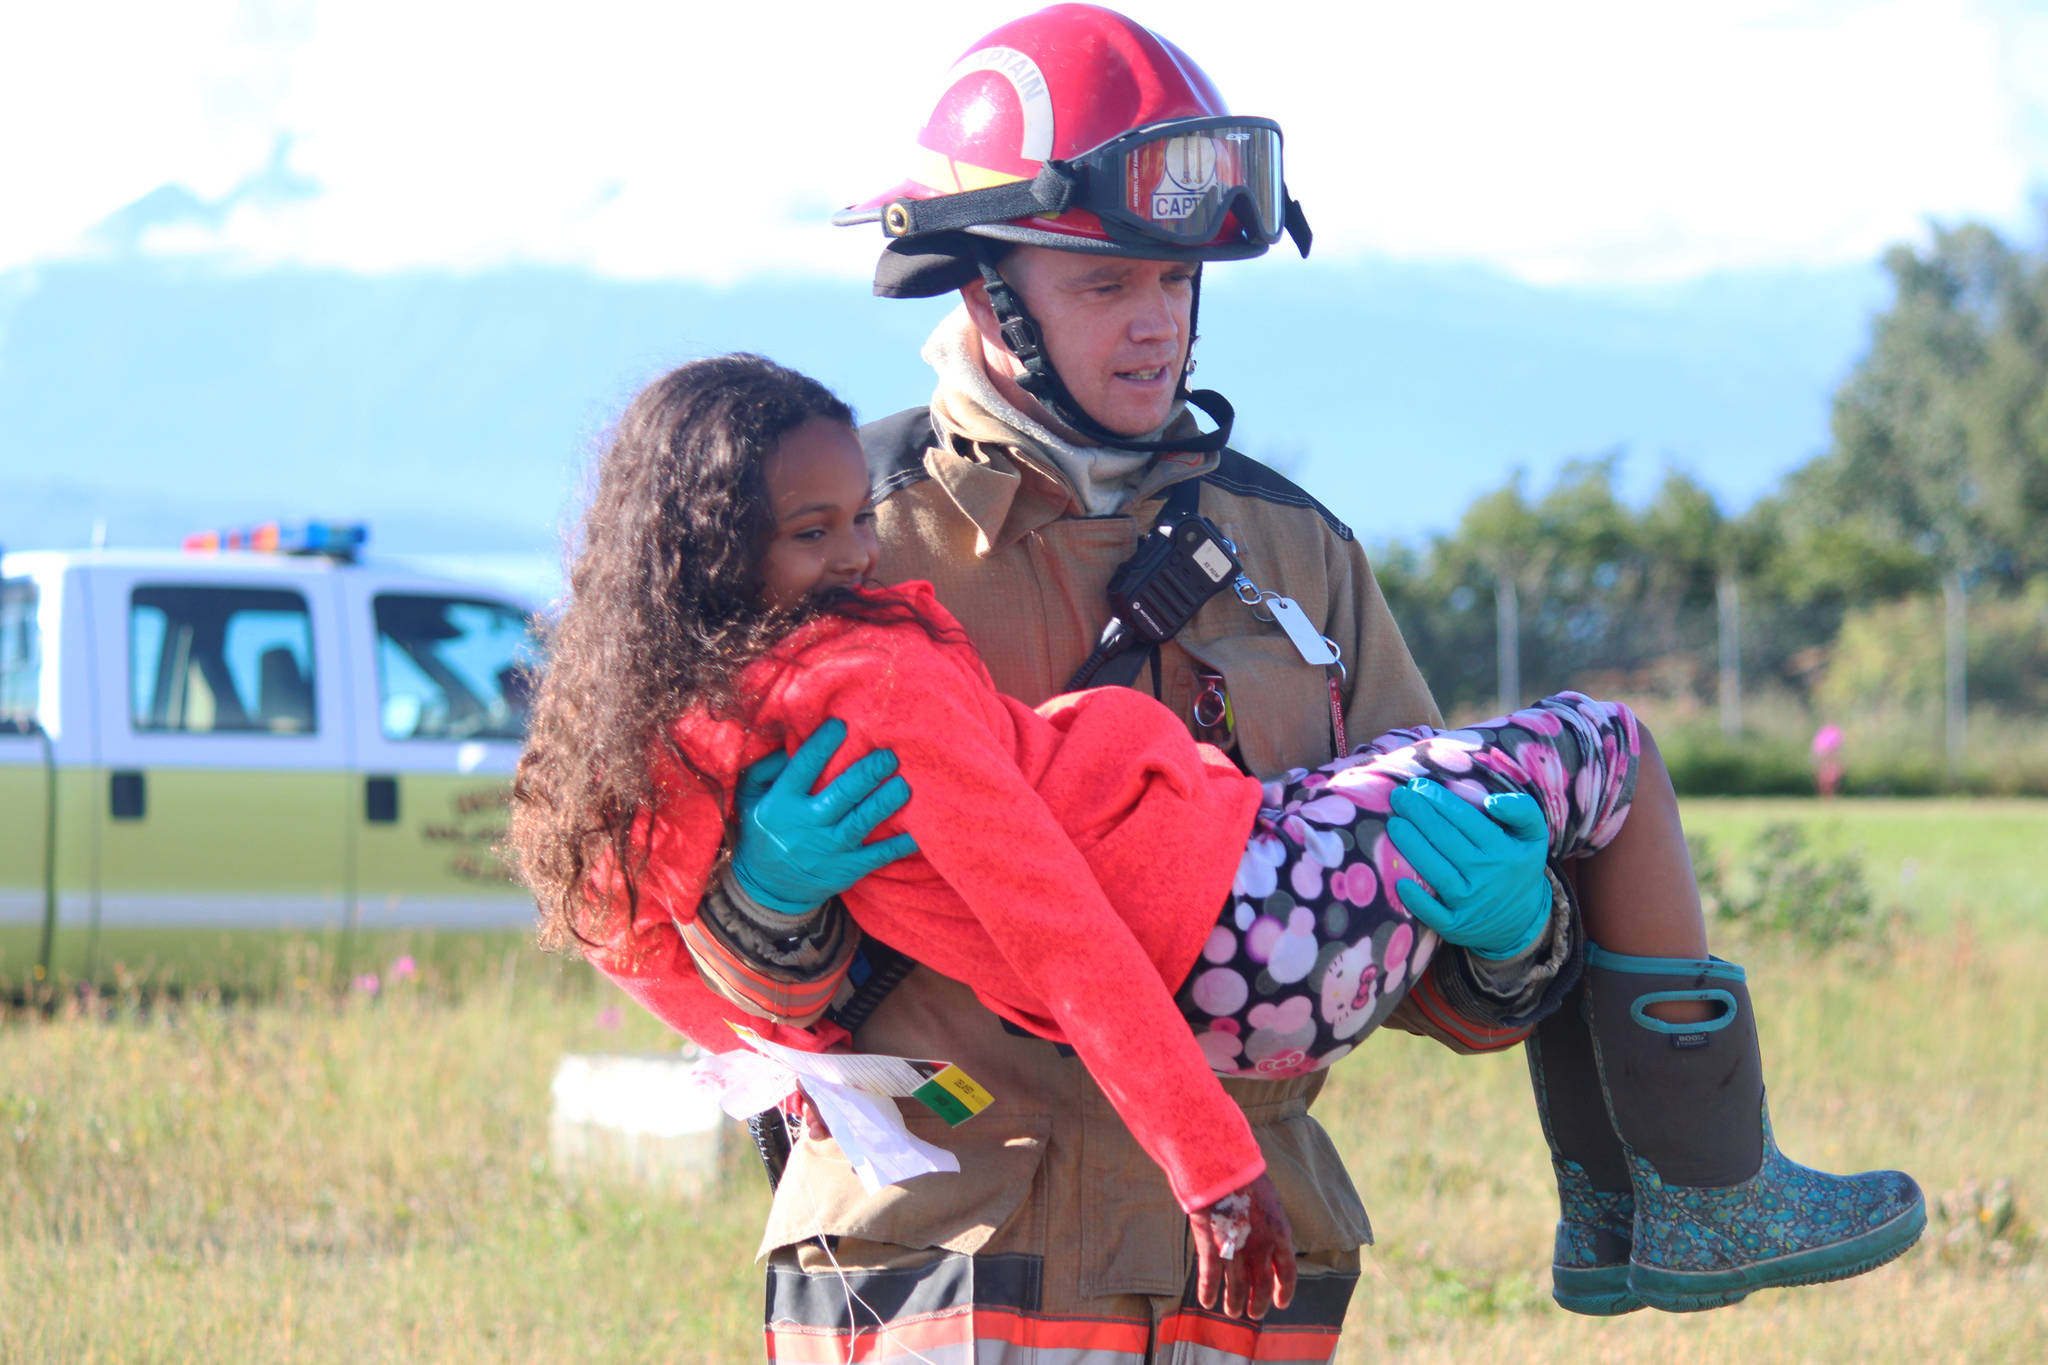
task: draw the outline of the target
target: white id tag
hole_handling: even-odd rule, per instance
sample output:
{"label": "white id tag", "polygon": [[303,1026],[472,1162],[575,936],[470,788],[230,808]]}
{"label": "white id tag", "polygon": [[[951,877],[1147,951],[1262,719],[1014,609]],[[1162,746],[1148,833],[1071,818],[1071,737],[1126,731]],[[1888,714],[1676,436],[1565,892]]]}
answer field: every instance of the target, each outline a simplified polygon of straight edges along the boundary
{"label": "white id tag", "polygon": [[1312,624],[1294,599],[1283,596],[1267,596],[1263,603],[1283,629],[1305,662],[1314,666],[1327,666],[1338,661],[1339,656],[1330,643]]}

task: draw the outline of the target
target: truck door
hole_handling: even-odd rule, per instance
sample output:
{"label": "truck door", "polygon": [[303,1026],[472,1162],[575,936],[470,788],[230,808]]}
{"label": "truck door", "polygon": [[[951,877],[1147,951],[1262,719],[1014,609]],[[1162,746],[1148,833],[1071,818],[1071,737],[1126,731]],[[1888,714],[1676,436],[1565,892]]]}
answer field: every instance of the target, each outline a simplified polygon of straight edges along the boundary
{"label": "truck door", "polygon": [[41,672],[38,583],[27,576],[0,579],[0,983],[23,980],[40,957],[50,888],[55,787],[51,745],[43,730],[40,704]]}
{"label": "truck door", "polygon": [[388,928],[525,929],[533,923],[532,899],[506,875],[494,849],[505,833],[510,778],[523,742],[527,694],[523,667],[534,659],[525,610],[512,602],[462,588],[358,580],[347,585],[354,629],[374,646],[355,661],[354,694],[372,701],[358,709],[355,736],[356,788],[350,798],[359,927],[371,931]]}
{"label": "truck door", "polygon": [[332,580],[327,577],[182,574],[142,569],[110,569],[94,576],[91,607],[100,661],[125,663],[125,677],[104,676],[99,695],[101,749],[99,918],[94,965],[155,963],[186,956],[198,930],[343,927],[347,899],[346,841],[349,785],[345,767],[345,647]]}

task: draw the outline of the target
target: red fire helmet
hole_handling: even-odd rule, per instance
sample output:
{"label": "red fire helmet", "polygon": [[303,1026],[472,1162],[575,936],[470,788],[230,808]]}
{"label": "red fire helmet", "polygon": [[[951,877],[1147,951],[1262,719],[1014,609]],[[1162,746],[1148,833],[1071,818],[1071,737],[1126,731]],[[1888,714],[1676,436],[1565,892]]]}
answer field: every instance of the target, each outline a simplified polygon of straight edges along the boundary
{"label": "red fire helmet", "polygon": [[1088,4],[1056,4],[1006,24],[972,45],[952,69],[917,141],[910,176],[887,191],[834,216],[840,225],[879,221],[900,259],[943,248],[936,234],[964,232],[1011,243],[1161,259],[1226,260],[1257,256],[1288,232],[1306,255],[1309,230],[1282,180],[1281,131],[1271,120],[1233,116],[1207,75],[1177,46],[1115,11]]}

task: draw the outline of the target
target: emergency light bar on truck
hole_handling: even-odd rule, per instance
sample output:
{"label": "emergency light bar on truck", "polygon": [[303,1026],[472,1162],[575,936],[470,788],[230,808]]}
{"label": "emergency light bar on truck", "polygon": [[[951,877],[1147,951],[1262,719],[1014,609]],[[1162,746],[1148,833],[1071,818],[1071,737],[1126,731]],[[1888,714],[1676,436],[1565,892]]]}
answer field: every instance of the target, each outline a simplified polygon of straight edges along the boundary
{"label": "emergency light bar on truck", "polygon": [[367,539],[367,527],[360,523],[306,522],[270,522],[239,528],[198,532],[185,538],[181,547],[188,552],[210,552],[236,550],[295,555],[320,555],[345,562],[353,562]]}

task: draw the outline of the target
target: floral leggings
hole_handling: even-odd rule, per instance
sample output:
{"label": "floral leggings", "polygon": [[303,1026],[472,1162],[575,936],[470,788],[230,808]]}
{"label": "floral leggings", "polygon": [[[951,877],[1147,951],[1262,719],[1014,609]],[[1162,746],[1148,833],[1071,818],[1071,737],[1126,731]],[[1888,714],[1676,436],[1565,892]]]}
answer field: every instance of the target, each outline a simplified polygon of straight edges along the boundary
{"label": "floral leggings", "polygon": [[1220,1074],[1282,1078],[1324,1068],[1346,1054],[1389,1014],[1427,965],[1438,939],[1404,910],[1393,892],[1402,878],[1421,880],[1384,832],[1394,788],[1426,775],[1475,805],[1494,792],[1524,792],[1540,802],[1550,831],[1552,860],[1584,856],[1606,845],[1621,827],[1633,798],[1639,754],[1637,721],[1627,707],[1564,691],[1508,716],[1454,731],[1423,727],[1392,731],[1315,770],[1297,769],[1265,785],[1265,805],[1253,825],[1233,888],[1200,958],[1176,997],[1213,1069]]}

